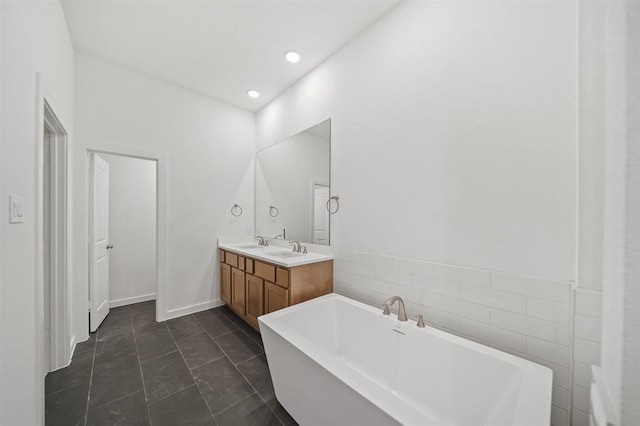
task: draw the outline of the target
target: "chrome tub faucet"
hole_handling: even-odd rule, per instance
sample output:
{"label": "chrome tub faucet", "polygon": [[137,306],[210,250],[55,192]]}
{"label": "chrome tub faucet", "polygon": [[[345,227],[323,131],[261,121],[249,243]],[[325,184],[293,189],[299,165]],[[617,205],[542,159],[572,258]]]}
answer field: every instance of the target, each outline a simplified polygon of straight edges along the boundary
{"label": "chrome tub faucet", "polygon": [[404,302],[399,296],[392,296],[384,302],[384,306],[383,313],[385,315],[390,315],[390,311],[389,309],[397,300],[398,304],[398,317],[397,315],[398,320],[406,322],[408,319],[406,313]]}

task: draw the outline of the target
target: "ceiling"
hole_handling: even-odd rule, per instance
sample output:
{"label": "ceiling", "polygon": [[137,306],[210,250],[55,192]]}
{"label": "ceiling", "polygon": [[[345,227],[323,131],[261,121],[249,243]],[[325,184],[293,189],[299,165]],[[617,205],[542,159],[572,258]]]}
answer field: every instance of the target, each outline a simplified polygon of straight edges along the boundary
{"label": "ceiling", "polygon": [[[63,6],[72,41],[76,51],[153,77],[251,111],[258,110],[398,4],[401,0],[114,0],[63,0]],[[290,64],[283,57],[288,50],[296,50],[303,57],[298,64]],[[258,99],[249,98],[246,91],[251,89],[259,91],[261,95]]]}

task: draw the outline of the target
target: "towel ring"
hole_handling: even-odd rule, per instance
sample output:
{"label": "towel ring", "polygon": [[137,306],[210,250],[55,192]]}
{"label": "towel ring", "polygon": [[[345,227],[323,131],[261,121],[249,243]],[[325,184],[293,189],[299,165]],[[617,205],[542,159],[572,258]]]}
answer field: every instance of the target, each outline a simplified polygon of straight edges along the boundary
{"label": "towel ring", "polygon": [[[339,205],[339,196],[333,196],[329,198],[326,204],[326,208],[327,210],[330,214],[334,214],[338,212],[340,206]],[[335,202],[335,208],[333,211],[331,208],[331,200],[334,200]]]}
{"label": "towel ring", "polygon": [[274,206],[270,206],[269,209],[269,215],[272,217],[277,217],[279,214],[279,210]]}
{"label": "towel ring", "polygon": [[243,212],[243,209],[238,204],[234,204],[230,211],[231,211],[232,216],[237,217],[241,216]]}

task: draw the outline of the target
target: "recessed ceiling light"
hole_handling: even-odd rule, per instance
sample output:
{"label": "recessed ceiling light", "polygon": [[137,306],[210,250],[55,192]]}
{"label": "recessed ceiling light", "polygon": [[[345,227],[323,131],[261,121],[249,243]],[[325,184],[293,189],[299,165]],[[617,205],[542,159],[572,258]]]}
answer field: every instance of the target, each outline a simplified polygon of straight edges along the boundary
{"label": "recessed ceiling light", "polygon": [[290,51],[285,54],[285,56],[286,60],[291,63],[295,63],[299,62],[300,58],[300,56],[297,52],[293,51]]}
{"label": "recessed ceiling light", "polygon": [[258,91],[254,90],[248,90],[247,93],[251,98],[257,98],[261,95],[260,94]]}

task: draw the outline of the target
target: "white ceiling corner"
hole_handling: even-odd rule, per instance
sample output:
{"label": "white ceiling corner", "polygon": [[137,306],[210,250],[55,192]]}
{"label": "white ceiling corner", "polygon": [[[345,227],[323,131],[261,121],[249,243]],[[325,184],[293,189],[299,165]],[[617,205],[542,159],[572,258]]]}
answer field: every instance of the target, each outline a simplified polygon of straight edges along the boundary
{"label": "white ceiling corner", "polygon": [[[167,82],[251,111],[258,110],[381,17],[402,0],[175,0],[171,1],[131,0],[63,0],[63,7],[74,47],[78,52],[140,72]],[[285,62],[284,55],[289,49],[301,53],[302,59],[297,65]],[[250,89],[258,90],[262,95],[256,99],[249,98],[246,92]]]}

